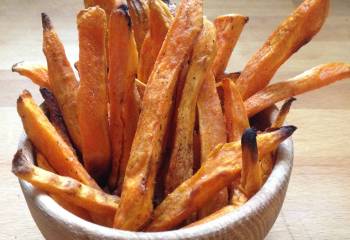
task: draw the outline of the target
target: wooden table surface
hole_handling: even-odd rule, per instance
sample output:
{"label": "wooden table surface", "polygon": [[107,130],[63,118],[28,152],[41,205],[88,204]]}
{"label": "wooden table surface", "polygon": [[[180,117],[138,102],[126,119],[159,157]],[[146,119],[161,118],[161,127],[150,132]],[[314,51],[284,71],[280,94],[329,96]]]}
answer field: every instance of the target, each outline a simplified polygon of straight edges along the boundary
{"label": "wooden table surface", "polygon": [[[350,239],[350,89],[350,79],[332,85],[324,89],[300,96],[289,116],[288,122],[297,126],[298,130],[294,136],[295,148],[294,167],[285,203],[278,219],[268,236],[267,239]],[[78,51],[77,34],[75,22],[75,14],[82,6],[82,1],[74,0],[55,1],[39,0],[32,1],[20,0],[2,0],[0,7],[0,147],[0,239],[16,239],[37,240],[43,238],[32,220],[15,176],[10,173],[12,156],[15,152],[22,127],[15,108],[16,98],[23,89],[29,89],[38,101],[40,100],[37,87],[24,78],[10,72],[11,65],[22,60],[35,61],[45,63],[41,49],[41,31],[40,12],[45,11],[50,15],[66,47],[69,58],[72,62],[77,60]],[[260,46],[277,24],[301,2],[296,0],[235,0],[205,0],[206,15],[212,20],[216,15],[235,12],[249,16],[250,20],[243,33],[231,60],[229,69],[233,71],[241,70],[248,59]],[[331,8],[330,15],[322,31],[306,46],[294,55],[277,73],[273,81],[279,81],[295,75],[318,64],[334,61],[343,61],[350,62],[350,0],[331,0]]]}

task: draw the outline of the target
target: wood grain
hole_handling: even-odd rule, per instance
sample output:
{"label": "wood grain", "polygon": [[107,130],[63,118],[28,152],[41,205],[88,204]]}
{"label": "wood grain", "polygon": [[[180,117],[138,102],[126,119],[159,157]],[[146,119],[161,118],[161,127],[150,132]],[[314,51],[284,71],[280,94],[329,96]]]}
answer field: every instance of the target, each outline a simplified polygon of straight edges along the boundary
{"label": "wood grain", "polygon": [[[294,167],[285,202],[280,215],[268,236],[268,240],[291,239],[350,239],[350,171],[350,136],[350,99],[350,80],[334,84],[319,91],[300,96],[288,118],[288,122],[300,127],[294,136],[295,150]],[[16,0],[3,0],[0,9],[0,124],[0,174],[2,178],[0,185],[1,196],[0,201],[0,239],[21,239],[34,240],[43,239],[30,216],[16,178],[10,172],[10,163],[17,146],[22,127],[14,107],[18,94],[25,88],[29,89],[38,101],[40,99],[38,88],[22,77],[10,72],[11,64],[24,60],[45,63],[41,49],[42,45],[41,33],[40,12],[45,11],[50,15],[66,47],[69,59],[74,62],[78,59],[78,48],[75,15],[82,6],[82,1],[76,0],[53,1],[39,0],[34,1]],[[242,34],[229,64],[229,71],[241,70],[248,59],[259,47],[281,20],[290,13],[301,0],[278,0],[252,1],[205,0],[206,14],[211,20],[218,14],[237,13],[249,16],[250,20]],[[318,64],[337,60],[350,62],[350,0],[332,0],[330,16],[320,33],[316,38],[292,57],[278,72],[273,81],[277,81],[291,77]]]}

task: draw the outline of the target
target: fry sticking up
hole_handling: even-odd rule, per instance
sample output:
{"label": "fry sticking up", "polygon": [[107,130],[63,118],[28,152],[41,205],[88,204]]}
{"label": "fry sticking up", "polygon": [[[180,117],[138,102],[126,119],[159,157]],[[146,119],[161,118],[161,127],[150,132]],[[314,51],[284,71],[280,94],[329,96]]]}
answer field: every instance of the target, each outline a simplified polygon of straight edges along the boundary
{"label": "fry sticking up", "polygon": [[[155,209],[151,223],[146,227],[146,231],[164,231],[176,226],[189,216],[200,208],[211,198],[218,192],[233,181],[239,175],[241,168],[241,164],[242,154],[240,141],[218,145],[209,155],[207,163],[202,166],[197,173],[178,187],[175,191],[168,195],[162,203]],[[259,158],[277,148],[279,144],[291,135],[297,129],[293,126],[286,126],[272,132],[260,134],[257,139]]]}
{"label": "fry sticking up", "polygon": [[38,105],[36,105],[31,95],[28,91],[24,91],[17,100],[17,110],[22,120],[23,126],[27,135],[33,144],[46,158],[50,164],[58,174],[71,177],[89,186],[99,189],[98,185],[95,182],[89,175],[79,161],[72,148],[68,145],[66,143],[49,121]]}
{"label": "fry sticking up", "polygon": [[293,78],[286,81],[273,84],[260,91],[245,101],[245,106],[248,116],[250,117],[272,105],[277,102],[309,91],[317,89],[343,79],[350,78],[350,64],[346,63],[329,63],[317,66]]}
{"label": "fry sticking up", "polygon": [[173,16],[167,6],[160,0],[149,0],[149,31],[145,38],[140,51],[140,60],[138,68],[138,77],[141,82],[147,83],[149,76],[153,69],[155,62],[171,23],[173,19]]}
{"label": "fry sticking up", "polygon": [[141,48],[146,35],[149,29],[149,8],[148,3],[147,5],[148,0],[126,0],[129,11],[135,36],[136,46],[137,44],[137,49],[139,52]]}
{"label": "fry sticking up", "polygon": [[216,38],[217,40],[218,49],[217,53],[212,69],[215,77],[217,77],[222,74],[223,74],[226,68],[233,50],[246,23],[248,22],[249,18],[245,16],[233,14],[228,14],[230,15],[225,15],[217,17],[214,22],[216,28],[217,34]]}
{"label": "fry sticking up", "polygon": [[30,63],[22,61],[22,62],[17,63],[12,66],[12,72],[16,72],[23,76],[27,77],[28,78],[34,83],[40,86],[41,87],[50,88],[49,78],[47,69],[45,66],[38,64]]}
{"label": "fry sticking up", "polygon": [[165,192],[168,194],[184,181],[188,179],[193,173],[193,135],[195,120],[197,98],[208,69],[211,65],[216,53],[215,29],[212,23],[205,19],[203,28],[194,47],[187,75],[182,93],[182,97],[176,114],[174,142],[172,149],[168,172],[166,177],[165,186]]}
{"label": "fry sticking up", "polygon": [[305,0],[288,18],[284,20],[270,36],[264,44],[251,58],[246,65],[240,77],[237,81],[237,85],[241,93],[244,100],[248,98],[268,85],[271,79],[280,66],[293,54],[312,39],[315,34],[320,30],[328,14],[329,6],[329,0]]}
{"label": "fry sticking up", "polygon": [[14,157],[12,165],[12,172],[18,177],[32,184],[36,187],[51,194],[57,195],[71,203],[76,205],[89,211],[92,211],[96,213],[103,213],[107,214],[116,211],[119,202],[119,198],[105,193],[94,188],[92,188],[76,180],[69,177],[63,177],[45,170],[37,167],[29,162],[29,161],[20,149]]}
{"label": "fry sticking up", "polygon": [[292,104],[296,99],[297,98],[292,97],[284,102],[279,111],[277,115],[275,120],[274,121],[271,126],[271,128],[277,128],[282,127],[289,112]]}
{"label": "fry sticking up", "polygon": [[40,92],[44,100],[46,106],[48,110],[48,117],[50,121],[55,128],[58,133],[69,146],[73,149],[63,118],[56,99],[50,90],[46,88],[40,88]]}
{"label": "fry sticking up", "polygon": [[[69,202],[62,197],[58,196],[54,194],[51,194],[51,197],[61,206],[65,209],[77,216],[86,220],[91,221],[89,213],[84,209],[73,204]],[[38,167],[50,172],[55,173],[54,169],[52,167],[41,153],[37,153],[36,158],[36,160]]]}
{"label": "fry sticking up", "polygon": [[82,152],[84,165],[87,170],[95,179],[103,180],[108,173],[110,166],[110,158],[111,154],[109,138],[107,113],[107,104],[108,100],[107,91],[107,65],[105,49],[106,35],[106,18],[104,10],[98,7],[91,7],[80,12],[77,17],[77,21],[79,36],[79,65],[80,83],[77,102],[78,106],[78,120],[81,134],[82,144]]}
{"label": "fry sticking up", "polygon": [[149,220],[152,210],[152,200],[154,192],[154,182],[157,170],[167,123],[172,104],[172,99],[182,63],[187,55],[190,51],[196,38],[202,29],[203,19],[203,5],[202,0],[182,0],[177,10],[176,16],[168,32],[153,69],[148,82],[143,100],[143,109],[140,116],[127,167],[121,197],[121,202],[116,215],[114,225],[115,228],[131,230],[138,230]]}
{"label": "fry sticking up", "polygon": [[108,20],[111,13],[114,8],[119,6],[125,3],[125,0],[84,0],[84,2],[85,8],[94,7],[94,6],[98,6],[104,10],[106,14]]}
{"label": "fry sticking up", "polygon": [[56,98],[63,116],[66,125],[70,135],[75,145],[81,150],[81,139],[77,111],[77,97],[78,83],[70,64],[67,59],[63,46],[57,34],[54,30],[49,17],[44,13],[42,13],[43,39],[43,50],[45,54],[47,62],[50,85],[50,89]]}
{"label": "fry sticking up", "polygon": [[[109,50],[110,62],[108,79],[109,85],[110,111],[110,128],[112,148],[112,171],[109,180],[109,186],[111,190],[115,189],[118,183],[118,191],[121,190],[122,185],[134,135],[136,130],[139,113],[139,108],[134,91],[135,85],[135,80],[137,68],[137,51],[134,36],[131,27],[131,21],[126,6],[122,5],[121,7],[113,11],[110,18],[109,33]],[[119,177],[119,182],[117,182]]]}

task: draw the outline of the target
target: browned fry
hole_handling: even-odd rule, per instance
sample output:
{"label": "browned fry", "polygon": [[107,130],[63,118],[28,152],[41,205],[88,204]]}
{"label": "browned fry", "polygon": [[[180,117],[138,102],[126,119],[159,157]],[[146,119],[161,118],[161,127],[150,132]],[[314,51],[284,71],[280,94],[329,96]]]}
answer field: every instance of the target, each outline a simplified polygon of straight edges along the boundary
{"label": "browned fry", "polygon": [[193,174],[193,133],[195,121],[196,105],[198,96],[204,79],[208,69],[211,65],[216,53],[215,30],[214,25],[205,18],[203,29],[194,46],[192,55],[190,59],[189,67],[183,90],[182,95],[176,115],[175,126],[174,141],[171,154],[168,171],[165,183],[165,194],[169,194],[171,192],[179,185]]}
{"label": "browned fry", "polygon": [[109,42],[110,60],[108,80],[109,84],[110,112],[110,127],[112,147],[112,171],[109,180],[109,186],[111,190],[115,189],[118,182],[118,191],[120,192],[123,182],[125,171],[129,157],[132,143],[136,129],[138,119],[139,111],[134,89],[135,87],[135,80],[137,68],[137,51],[134,36],[131,27],[131,21],[127,11],[127,8],[123,6],[113,11],[110,18],[109,31]]}
{"label": "browned fry", "polygon": [[[225,121],[221,106],[220,100],[216,88],[214,75],[210,72],[208,72],[206,78],[203,83],[199,96],[197,103],[198,114],[199,124],[199,128],[201,148],[201,165],[205,164],[208,160],[207,157],[212,150],[217,145],[221,143],[226,143],[227,139],[225,125]],[[204,208],[198,213],[200,218],[205,216],[226,205],[228,201],[228,196],[227,189],[224,189],[214,197],[212,201],[208,202]]]}
{"label": "browned fry", "polygon": [[282,126],[285,121],[286,118],[290,110],[292,103],[297,99],[293,97],[284,102],[279,111],[277,116],[276,117],[274,121],[271,125],[271,128],[278,128]]}
{"label": "browned fry", "polygon": [[258,158],[258,151],[256,139],[256,130],[252,129],[247,129],[244,133],[241,140],[242,148],[242,164],[241,177],[240,190],[249,198],[255,194],[261,187],[263,183],[261,167]]}
{"label": "browned fry", "polygon": [[41,87],[50,88],[49,78],[48,74],[47,67],[44,66],[39,64],[31,63],[22,61],[22,62],[17,63],[12,66],[12,72],[16,72],[23,76],[27,77],[28,78],[34,83],[40,86]]}
{"label": "browned fry", "polygon": [[36,148],[44,155],[50,164],[58,174],[71,177],[89,186],[99,189],[98,185],[96,183],[89,175],[79,161],[73,150],[63,139],[49,121],[39,106],[34,101],[31,95],[28,91],[24,91],[17,100],[17,110],[22,120],[24,129],[27,135]]}
{"label": "browned fry", "polygon": [[172,100],[174,93],[181,66],[186,56],[190,51],[196,38],[202,29],[203,19],[203,5],[202,0],[182,0],[178,8],[176,16],[168,32],[157,59],[147,85],[143,101],[143,109],[141,113],[132,147],[124,181],[121,198],[121,203],[115,218],[114,227],[121,229],[134,230],[140,229],[150,218],[153,208],[152,202],[154,191],[154,182],[160,158],[163,141],[167,127],[169,113],[171,112]]}
{"label": "browned fry", "polygon": [[29,161],[23,153],[22,150],[18,150],[14,157],[12,165],[12,172],[18,177],[28,182],[42,190],[47,192],[47,193],[56,195],[72,204],[93,212],[107,214],[111,212],[115,212],[118,206],[119,198],[116,196],[109,195],[69,177],[64,177],[37,167],[29,162]]}
{"label": "browned fry", "polygon": [[214,61],[213,66],[213,71],[215,78],[223,74],[226,68],[230,58],[233,50],[246,23],[248,22],[249,18],[245,16],[234,14],[228,14],[230,15],[225,15],[217,17],[214,22],[217,32],[217,42],[218,48],[217,55]]}
{"label": "browned fry", "polygon": [[327,64],[323,64],[313,68],[293,78],[286,81],[273,84],[260,91],[245,101],[245,107],[247,111],[248,116],[250,117],[272,105],[277,102],[309,91],[317,89],[335,82],[339,80],[342,80],[350,77],[350,64],[346,63],[329,63]]}
{"label": "browned fry", "polygon": [[78,81],[77,81],[72,68],[67,58],[62,44],[57,34],[54,30],[49,17],[44,13],[42,13],[43,39],[43,50],[45,54],[47,62],[50,85],[50,89],[56,98],[63,116],[66,125],[73,142],[81,150],[81,139],[77,111],[77,99]]}
{"label": "browned fry", "polygon": [[219,75],[216,79],[217,85],[218,86],[216,87],[221,86],[222,83],[221,83],[223,79],[227,78],[234,82],[235,84],[236,82],[239,77],[241,73],[242,72],[233,72],[231,73],[226,73]]}
{"label": "browned fry", "polygon": [[107,104],[108,100],[107,91],[107,67],[105,47],[106,38],[106,18],[104,10],[98,7],[91,7],[80,12],[77,17],[77,21],[79,36],[79,65],[80,83],[77,102],[78,108],[78,121],[80,129],[82,142],[82,152],[84,165],[87,170],[95,179],[102,180],[107,176],[110,166],[110,161],[111,151],[108,128],[108,115]]}
{"label": "browned fry", "polygon": [[[51,197],[61,206],[65,209],[77,216],[86,220],[91,221],[90,215],[89,214],[86,210],[82,208],[67,202],[68,201],[63,198],[54,194],[51,194]],[[55,173],[55,171],[42,154],[38,152],[36,158],[37,165],[41,168],[45,170],[50,172]]]}
{"label": "browned fry", "polygon": [[[205,205],[205,203],[226,186],[230,184],[239,174],[241,169],[241,164],[242,154],[240,141],[218,145],[210,154],[207,163],[202,166],[197,173],[178,187],[175,191],[168,195],[162,203],[155,209],[152,222],[146,227],[146,231],[164,231],[176,226],[193,213]],[[286,126],[272,132],[260,134],[257,139],[259,158],[277,148],[279,144],[291,135],[297,129],[293,126]]]}
{"label": "browned fry", "polygon": [[131,18],[132,23],[132,27],[134,31],[137,50],[140,51],[144,40],[147,33],[149,29],[149,11],[148,0],[125,0],[127,1],[127,5],[129,9],[129,13]]}
{"label": "browned fry", "polygon": [[48,117],[50,121],[55,128],[58,133],[63,139],[66,143],[74,149],[72,146],[63,118],[56,99],[50,90],[46,88],[40,88],[40,92],[44,100],[46,106],[48,110],[49,115]]}
{"label": "browned fry", "polygon": [[245,129],[249,127],[249,121],[244,105],[241,95],[234,82],[227,78],[222,81],[222,85],[224,92],[224,110],[226,122],[226,128],[228,136],[228,142],[235,141],[240,139]]}
{"label": "browned fry", "polygon": [[152,71],[155,62],[171,23],[174,18],[167,6],[160,0],[149,0],[149,31],[145,38],[140,51],[140,62],[138,68],[138,77],[141,82],[147,83],[149,77]]}
{"label": "browned fry", "polygon": [[328,14],[329,6],[329,0],[305,0],[289,17],[285,19],[271,35],[264,44],[251,58],[246,65],[240,77],[236,82],[244,100],[266,87],[277,70],[292,54],[296,52],[304,45],[309,42],[322,26]]}

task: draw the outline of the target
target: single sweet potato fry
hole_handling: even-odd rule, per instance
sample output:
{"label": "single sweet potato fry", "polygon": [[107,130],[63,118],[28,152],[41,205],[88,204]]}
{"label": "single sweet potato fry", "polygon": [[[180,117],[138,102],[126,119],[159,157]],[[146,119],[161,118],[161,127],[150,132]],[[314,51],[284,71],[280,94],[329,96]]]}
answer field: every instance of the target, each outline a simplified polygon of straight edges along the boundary
{"label": "single sweet potato fry", "polygon": [[226,68],[234,48],[246,23],[248,22],[249,18],[245,16],[234,14],[228,14],[230,15],[225,15],[217,17],[214,22],[216,28],[217,34],[217,41],[218,49],[216,57],[214,61],[212,69],[215,77],[217,77],[222,74],[223,74]]}
{"label": "single sweet potato fry", "polygon": [[114,223],[115,228],[131,230],[139,230],[149,219],[153,209],[152,201],[154,192],[154,181],[159,164],[163,141],[167,127],[168,119],[172,104],[172,98],[175,92],[175,88],[181,66],[186,56],[191,50],[194,42],[202,28],[203,20],[203,5],[202,0],[182,0],[178,8],[176,16],[168,32],[159,54],[148,82],[143,100],[143,109],[140,116],[127,167],[121,197],[121,202],[116,215]]}
{"label": "single sweet potato fry", "polygon": [[222,81],[222,85],[224,92],[224,113],[226,121],[226,128],[228,136],[228,142],[235,141],[240,139],[245,129],[249,127],[249,121],[244,105],[241,95],[234,82],[227,78]]}
{"label": "single sweet potato fry", "polygon": [[309,91],[317,89],[343,79],[350,78],[350,64],[346,63],[330,63],[317,66],[293,78],[286,81],[277,83],[270,85],[262,90],[258,92],[251,97],[245,101],[245,106],[248,116],[250,117],[272,105],[277,102]]}
{"label": "single sweet potato fry", "polygon": [[297,99],[293,97],[291,97],[291,98],[285,101],[281,107],[273,123],[271,124],[271,128],[277,128],[282,127],[283,123],[284,123],[287,116],[290,110],[292,103]]}
{"label": "single sweet potato fry", "polygon": [[114,8],[119,6],[123,4],[125,4],[125,0],[84,0],[84,4],[85,8],[87,8],[97,6],[101,7],[105,12],[106,14],[108,20],[111,13]]}
{"label": "single sweet potato fry", "polygon": [[277,70],[289,57],[300,49],[304,45],[309,42],[322,26],[328,14],[329,6],[329,0],[305,0],[288,18],[284,20],[270,36],[264,44],[251,58],[246,65],[241,75],[237,81],[237,84],[244,100],[266,87]]}
{"label": "single sweet potato fry", "polygon": [[[81,218],[86,220],[91,221],[91,218],[88,212],[84,209],[75,205],[74,205],[63,198],[54,194],[50,194],[51,197],[61,206],[65,209],[77,216]],[[55,171],[42,154],[38,152],[36,156],[36,160],[38,167],[50,172],[55,173]]]}
{"label": "single sweet potato fry", "polygon": [[79,84],[69,63],[65,53],[64,48],[57,34],[54,30],[49,17],[44,13],[42,13],[43,39],[43,49],[47,62],[50,85],[50,89],[56,98],[63,116],[66,125],[70,135],[75,145],[81,150],[81,139],[77,111],[77,104],[76,100],[77,96],[78,84]]}
{"label": "single sweet potato fry", "polygon": [[91,7],[80,12],[77,17],[77,21],[79,36],[79,65],[80,83],[77,102],[78,110],[78,121],[80,129],[82,142],[82,152],[84,165],[87,170],[95,179],[102,180],[107,176],[110,166],[111,149],[110,145],[107,116],[108,116],[107,104],[108,100],[107,91],[107,65],[105,48],[107,23],[106,25],[106,16],[104,10],[98,7]]}
{"label": "single sweet potato fry", "polygon": [[[227,140],[224,116],[222,110],[220,101],[215,84],[215,80],[214,76],[211,71],[209,71],[204,81],[198,98],[197,105],[199,124],[199,128],[201,148],[201,165],[205,164],[208,159],[206,158],[216,145],[227,142]],[[219,209],[227,204],[228,200],[228,194],[227,189],[223,189],[209,202],[206,205],[197,215],[201,218]]]}
{"label": "single sweet potato fry", "polygon": [[216,52],[215,29],[213,24],[209,20],[205,19],[202,31],[194,45],[192,55],[190,59],[189,67],[182,94],[176,114],[174,140],[172,148],[168,171],[165,182],[165,194],[169,194],[179,185],[193,175],[193,135],[195,120],[197,99],[207,72],[213,62]]}
{"label": "single sweet potato fry", "polygon": [[149,0],[149,31],[146,36],[142,45],[140,52],[140,62],[138,68],[138,77],[141,82],[147,83],[149,77],[153,69],[155,62],[171,23],[174,17],[173,16],[168,8],[168,6],[160,0]]}
{"label": "single sweet potato fry", "polygon": [[115,189],[118,182],[118,193],[121,190],[124,178],[126,168],[130,153],[132,143],[136,129],[140,109],[137,103],[134,89],[135,87],[135,79],[137,71],[138,56],[134,36],[131,27],[131,20],[128,14],[126,5],[123,5],[113,11],[110,18],[109,31],[109,52],[110,60],[108,80],[109,84],[110,112],[110,127],[112,147],[112,171],[109,178],[109,186],[111,190]]}
{"label": "single sweet potato fry", "polygon": [[56,130],[66,143],[74,150],[74,149],[70,140],[68,132],[66,126],[64,122],[63,117],[59,108],[58,103],[52,92],[49,89],[45,88],[40,88],[40,92],[43,98],[47,108],[48,112],[48,117],[50,121],[55,128]]}
{"label": "single sweet potato fry", "polygon": [[131,18],[133,31],[134,31],[136,44],[137,45],[137,49],[139,52],[141,48],[146,35],[149,29],[149,11],[148,0],[125,0],[127,1],[127,5],[129,9],[129,13]]}
{"label": "single sweet potato fry", "polygon": [[[208,158],[207,163],[202,166],[197,173],[178,187],[175,191],[168,195],[165,199],[154,211],[152,222],[146,227],[146,231],[164,231],[176,226],[193,213],[205,205],[205,203],[226,186],[230,184],[240,172],[242,156],[241,145],[240,141],[218,145],[211,153]],[[257,139],[259,158],[277,148],[279,144],[291,135],[297,129],[293,126],[286,126],[272,132],[260,134]]]}
{"label": "single sweet potato fry", "polygon": [[41,87],[50,88],[49,78],[48,74],[47,67],[44,66],[39,64],[31,63],[22,61],[22,62],[17,63],[12,66],[12,72],[16,72],[23,76],[27,77],[28,78],[34,83],[40,86]]}
{"label": "single sweet potato fry", "polygon": [[24,91],[17,100],[17,110],[21,118],[25,132],[33,144],[45,157],[58,174],[71,177],[87,185],[99,189],[98,185],[96,183],[89,175],[79,161],[73,150],[63,139],[49,121],[39,106],[34,101],[31,95],[28,91]]}
{"label": "single sweet potato fry", "polygon": [[77,206],[93,212],[107,214],[111,212],[115,212],[118,206],[119,200],[118,196],[109,195],[103,192],[88,186],[76,180],[69,177],[64,177],[37,167],[29,162],[29,161],[23,153],[22,150],[18,150],[14,157],[12,164],[12,172],[18,177],[32,184],[42,190],[50,194],[53,194]]}

